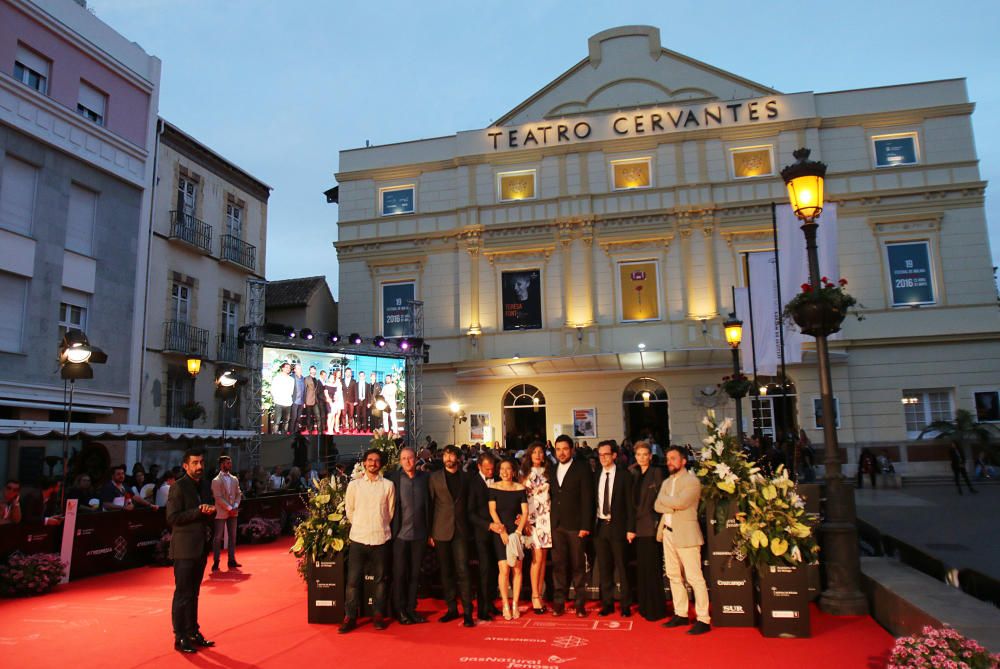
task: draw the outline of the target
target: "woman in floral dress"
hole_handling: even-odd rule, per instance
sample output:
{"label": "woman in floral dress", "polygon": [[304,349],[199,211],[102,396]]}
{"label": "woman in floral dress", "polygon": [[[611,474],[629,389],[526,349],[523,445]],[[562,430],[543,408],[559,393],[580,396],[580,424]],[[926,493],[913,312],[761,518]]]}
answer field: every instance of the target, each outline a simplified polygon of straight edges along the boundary
{"label": "woman in floral dress", "polygon": [[520,478],[528,493],[528,530],[532,552],[530,575],[532,594],[532,608],[536,614],[543,614],[547,610],[542,601],[545,585],[545,572],[547,553],[552,546],[550,486],[554,473],[551,463],[546,456],[544,446],[539,442],[535,442],[528,449],[524,456],[521,467]]}

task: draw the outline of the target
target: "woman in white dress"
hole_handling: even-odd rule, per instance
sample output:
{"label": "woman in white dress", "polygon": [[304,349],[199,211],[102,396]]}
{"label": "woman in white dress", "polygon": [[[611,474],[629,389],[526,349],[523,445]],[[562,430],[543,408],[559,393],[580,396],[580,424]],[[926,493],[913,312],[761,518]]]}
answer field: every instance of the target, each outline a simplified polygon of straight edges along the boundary
{"label": "woman in white dress", "polygon": [[397,386],[392,375],[387,374],[382,390],[382,396],[387,405],[383,413],[383,430],[387,432],[398,433],[396,413],[397,399],[396,401]]}
{"label": "woman in white dress", "polygon": [[524,455],[520,470],[520,479],[528,493],[529,532],[532,555],[530,574],[532,597],[532,608],[536,614],[543,614],[547,610],[542,601],[545,584],[545,572],[547,553],[552,546],[550,482],[555,477],[552,465],[546,456],[542,442],[535,442],[529,447]]}
{"label": "woman in white dress", "polygon": [[331,375],[328,385],[328,392],[330,399],[330,408],[328,416],[328,433],[333,434],[340,434],[341,418],[344,408],[343,383],[342,383],[339,370],[334,370]]}

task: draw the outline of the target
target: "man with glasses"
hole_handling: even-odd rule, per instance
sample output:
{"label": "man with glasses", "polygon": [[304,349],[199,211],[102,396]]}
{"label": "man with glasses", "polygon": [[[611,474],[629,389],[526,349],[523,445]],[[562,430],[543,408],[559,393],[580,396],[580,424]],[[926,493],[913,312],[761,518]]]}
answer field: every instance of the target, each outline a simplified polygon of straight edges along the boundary
{"label": "man with glasses", "polygon": [[636,520],[633,493],[632,478],[624,467],[619,468],[615,463],[618,449],[613,440],[606,440],[599,443],[598,452],[600,467],[596,483],[597,516],[594,542],[600,575],[601,616],[610,615],[614,609],[615,573],[617,569],[620,586],[620,608],[622,617],[629,617],[631,613],[631,591],[626,560],[626,544],[634,541]]}
{"label": "man with glasses", "polygon": [[348,521],[351,525],[345,603],[345,619],[337,632],[346,634],[356,628],[359,614],[362,586],[366,571],[373,577],[375,591],[375,607],[374,626],[376,630],[384,630],[388,625],[386,618],[386,584],[385,571],[388,543],[391,537],[391,522],[395,509],[395,492],[393,484],[381,475],[382,453],[376,449],[368,449],[361,460],[365,471],[363,477],[350,481],[345,494],[345,508]]}

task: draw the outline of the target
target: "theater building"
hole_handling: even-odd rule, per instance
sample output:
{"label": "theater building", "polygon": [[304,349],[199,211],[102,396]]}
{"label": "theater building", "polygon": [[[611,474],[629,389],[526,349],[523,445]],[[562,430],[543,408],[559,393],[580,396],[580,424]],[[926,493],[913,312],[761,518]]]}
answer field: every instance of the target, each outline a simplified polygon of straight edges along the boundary
{"label": "theater building", "polygon": [[[662,443],[695,443],[703,436],[700,420],[709,406],[731,416],[735,406],[716,387],[733,363],[720,325],[734,308],[733,287],[745,287],[748,254],[773,250],[772,203],[788,203],[779,172],[799,146],[827,164],[826,197],[838,214],[829,245],[866,319],[846,321],[841,337],[831,342],[839,440],[851,464],[862,447],[884,448],[904,474],[931,473],[945,467],[939,445],[914,440],[928,422],[968,408],[985,421],[1000,421],[1000,322],[984,211],[985,183],[980,179],[965,81],[958,79],[829,92],[783,93],[662,47],[658,29],[629,25],[590,37],[584,59],[486,128],[433,138],[341,151],[339,167],[340,330],[378,334],[391,329],[394,309],[412,299],[423,303],[423,335],[432,348],[423,376],[423,431],[444,444],[455,427],[458,441],[503,440],[576,431],[581,440],[636,438],[648,430]],[[745,400],[745,427],[771,433],[783,426],[804,428],[814,443],[821,443],[818,378],[811,337],[804,339],[801,361],[787,365],[788,400],[774,400],[774,384],[763,397]],[[447,405],[456,400],[470,420],[454,424]]]}

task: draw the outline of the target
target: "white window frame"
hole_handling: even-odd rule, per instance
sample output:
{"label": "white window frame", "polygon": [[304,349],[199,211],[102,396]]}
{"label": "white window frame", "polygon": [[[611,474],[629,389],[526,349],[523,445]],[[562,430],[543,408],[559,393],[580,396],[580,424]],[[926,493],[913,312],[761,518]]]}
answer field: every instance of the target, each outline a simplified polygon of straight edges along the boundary
{"label": "white window frame", "polygon": [[196,213],[197,199],[197,188],[198,182],[186,176],[180,176],[178,180],[178,191],[181,195],[181,213],[195,218]]}
{"label": "white window frame", "polygon": [[[762,145],[734,147],[729,149],[729,158],[728,162],[730,175],[733,180],[748,180],[764,178],[769,178],[775,176],[775,167],[774,148],[773,144],[766,144]],[[735,161],[735,155],[742,153],[757,152],[764,150],[768,150],[771,172],[750,176],[739,176],[736,174]]]}
{"label": "white window frame", "polygon": [[[405,184],[382,187],[378,189],[378,198],[377,207],[380,216],[396,216],[412,214],[416,212],[417,208],[417,189],[416,184]],[[412,206],[409,211],[393,212],[385,212],[383,209],[383,194],[389,192],[403,190],[412,190]]]}
{"label": "white window frame", "polygon": [[[178,323],[190,324],[191,292],[190,286],[175,281],[172,285],[171,306],[171,320]],[[183,319],[181,316],[183,311]]]}
{"label": "white window frame", "polygon": [[[869,138],[869,143],[871,158],[871,163],[874,169],[889,169],[900,167],[918,165],[922,163],[922,159],[919,133],[915,131],[907,131],[902,132],[873,135]],[[902,163],[890,165],[879,165],[877,159],[876,143],[879,141],[904,138],[912,138],[914,145],[914,162]]]}
{"label": "white window frame", "polygon": [[[100,126],[104,126],[106,118],[108,105],[108,95],[104,92],[87,82],[81,79],[80,82],[80,91],[77,106],[77,112],[81,115]],[[93,105],[85,104],[87,95],[100,100],[100,109],[93,108]]]}
{"label": "white window frame", "polygon": [[[23,84],[44,95],[48,95],[49,81],[51,75],[52,61],[41,54],[18,42],[12,76]],[[38,85],[34,86],[31,82],[31,74],[38,78]]]}
{"label": "white window frame", "polygon": [[[939,298],[934,259],[934,248],[929,239],[892,239],[882,241],[883,251],[883,259],[885,264],[889,297],[889,303],[892,308],[905,308],[917,306],[930,306],[939,304]],[[929,280],[930,280],[933,299],[929,302],[897,303],[894,298],[892,269],[888,256],[888,246],[893,245],[902,245],[904,244],[924,244],[927,250]]]}
{"label": "white window frame", "polygon": [[[822,407],[822,397],[818,396],[812,397],[813,415],[813,429],[818,430],[824,429],[823,426],[818,423],[818,415]],[[836,415],[836,420],[835,429],[840,429],[842,416],[838,397],[833,397],[834,408]]]}
{"label": "white window frame", "polygon": [[[661,294],[663,293],[659,268],[659,260],[652,258],[642,258],[638,259],[620,259],[615,262],[615,274],[614,279],[617,294],[618,322],[623,324],[628,323],[642,323],[663,321],[663,311],[664,302]],[[649,263],[655,264],[655,283],[657,290],[657,317],[648,319],[636,320],[628,319],[624,319],[623,288],[621,284],[621,266],[626,265],[648,264]]]}
{"label": "white window frame", "polygon": [[[67,329],[77,329],[83,332],[87,332],[90,301],[89,296],[75,291],[68,291],[64,289],[59,309],[59,327],[60,337],[64,334]],[[78,321],[74,321],[72,317],[72,309],[78,309],[80,317]]]}
{"label": "white window frame", "polygon": [[223,299],[221,306],[221,331],[224,336],[227,343],[236,339],[239,326],[240,303],[234,300],[228,299]]}
{"label": "white window frame", "polygon": [[235,203],[229,202],[226,206],[226,234],[238,239],[242,239],[243,225],[243,218],[244,208]]}
{"label": "white window frame", "polygon": [[[609,161],[609,177],[610,181],[609,185],[612,192],[629,192],[649,189],[653,187],[655,180],[653,169],[652,156],[616,159]],[[630,165],[631,164],[646,164],[649,177],[649,183],[644,186],[638,186],[621,188],[617,188],[615,184],[615,168],[618,166]]]}
{"label": "white window frame", "polygon": [[[902,403],[904,418],[903,426],[909,439],[916,439],[927,425],[939,419],[952,420],[955,412],[955,404],[952,389],[948,388],[917,388],[913,389],[903,389],[901,399],[918,398],[917,404],[922,408],[924,423],[919,429],[911,430],[907,424],[906,414],[908,404]],[[948,402],[948,409],[944,416],[935,417],[932,412],[930,398],[930,393],[946,395]]]}
{"label": "white window frame", "polygon": [[994,424],[1000,423],[1000,419],[993,420],[991,419],[979,419],[976,404],[976,396],[982,394],[990,394],[994,395],[995,406],[1000,407],[1000,388],[992,387],[986,387],[982,388],[974,388],[971,393],[971,396],[973,411],[977,421],[985,423]]}
{"label": "white window frame", "polygon": [[[500,172],[496,173],[495,181],[497,202],[505,203],[530,201],[538,199],[538,177],[536,168]],[[512,198],[503,199],[502,192],[502,182],[504,177],[516,177],[530,175],[532,176],[533,188],[533,192],[532,196],[518,199]]]}

